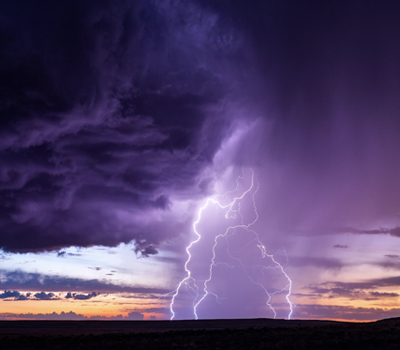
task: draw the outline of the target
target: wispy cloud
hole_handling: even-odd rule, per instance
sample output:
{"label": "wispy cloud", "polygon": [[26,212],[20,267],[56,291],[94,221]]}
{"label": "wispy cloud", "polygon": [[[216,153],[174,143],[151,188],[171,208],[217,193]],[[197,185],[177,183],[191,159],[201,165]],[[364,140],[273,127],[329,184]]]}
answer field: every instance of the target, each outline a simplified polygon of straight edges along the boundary
{"label": "wispy cloud", "polygon": [[37,299],[42,300],[59,300],[59,297],[55,295],[56,294],[49,292],[50,293],[40,292],[39,293],[35,293],[33,296]]}

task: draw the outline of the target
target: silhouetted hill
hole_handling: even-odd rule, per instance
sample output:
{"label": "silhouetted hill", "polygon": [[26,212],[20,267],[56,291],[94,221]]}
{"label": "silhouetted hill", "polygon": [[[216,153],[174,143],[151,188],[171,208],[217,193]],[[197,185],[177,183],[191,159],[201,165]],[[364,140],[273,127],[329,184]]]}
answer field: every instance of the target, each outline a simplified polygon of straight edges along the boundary
{"label": "silhouetted hill", "polygon": [[368,323],[353,323],[329,321],[307,320],[282,320],[260,319],[177,321],[0,321],[0,349],[94,349],[98,350],[114,348],[119,349],[220,349],[364,349],[397,349],[400,343],[400,318],[394,318]]}

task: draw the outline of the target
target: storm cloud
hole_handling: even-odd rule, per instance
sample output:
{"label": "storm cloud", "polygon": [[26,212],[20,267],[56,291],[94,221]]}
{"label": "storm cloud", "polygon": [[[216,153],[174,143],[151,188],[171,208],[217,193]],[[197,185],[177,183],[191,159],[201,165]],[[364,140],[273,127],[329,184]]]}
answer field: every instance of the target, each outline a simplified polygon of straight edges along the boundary
{"label": "storm cloud", "polygon": [[27,0],[2,5],[2,51],[0,76],[2,117],[0,150],[1,172],[1,245],[4,250],[17,252],[51,250],[71,246],[114,245],[135,240],[143,256],[154,254],[159,243],[188,231],[190,218],[185,221],[173,209],[174,200],[185,198],[195,199],[210,194],[204,170],[213,165],[213,159],[223,143],[242,125],[258,120],[257,128],[249,134],[230,161],[237,166],[273,165],[280,180],[270,191],[270,201],[264,205],[278,221],[273,228],[284,223],[292,231],[305,225],[309,228],[337,224],[371,215],[376,218],[397,213],[400,203],[397,182],[400,174],[399,149],[398,87],[399,71],[396,67],[400,54],[397,7],[358,1],[337,2],[330,4],[286,2],[198,1],[128,1],[108,2],[75,1],[58,4],[33,4]]}
{"label": "storm cloud", "polygon": [[188,226],[170,212],[171,196],[193,198],[205,195],[208,189],[202,185],[200,174],[210,164],[224,137],[229,134],[232,122],[226,115],[225,103],[233,73],[223,77],[227,64],[237,68],[244,66],[242,61],[232,58],[240,46],[240,36],[230,27],[228,33],[216,14],[211,14],[194,2],[181,2],[175,6],[169,2],[126,1],[110,2],[74,1],[61,4],[34,4],[28,1],[19,1],[3,5],[1,25],[5,34],[1,39],[2,52],[0,75],[1,96],[0,189],[1,202],[0,245],[6,251],[19,252],[53,250],[73,245],[80,246],[102,245],[112,246],[135,239],[144,257],[157,252],[153,246],[186,230]]}

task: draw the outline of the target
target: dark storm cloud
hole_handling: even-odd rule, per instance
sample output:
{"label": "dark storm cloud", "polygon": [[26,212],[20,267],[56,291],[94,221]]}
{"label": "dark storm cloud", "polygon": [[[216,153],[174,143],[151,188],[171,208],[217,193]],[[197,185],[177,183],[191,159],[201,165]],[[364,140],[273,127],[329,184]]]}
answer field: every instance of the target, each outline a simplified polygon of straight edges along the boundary
{"label": "dark storm cloud", "polygon": [[34,273],[30,273],[19,271],[8,271],[0,270],[0,288],[17,289],[27,291],[41,291],[45,290],[51,292],[59,292],[70,291],[90,293],[94,290],[98,293],[123,293],[152,294],[166,294],[170,292],[170,290],[155,288],[140,287],[119,285],[93,279],[91,280],[85,280],[77,278],[71,278],[59,276],[51,276]]}
{"label": "dark storm cloud", "polygon": [[[114,245],[136,240],[138,253],[145,257],[156,253],[159,243],[190,230],[191,218],[181,219],[174,211],[174,198],[197,198],[209,194],[210,179],[200,177],[226,139],[241,125],[258,118],[258,127],[240,141],[236,153],[226,160],[238,166],[264,166],[268,173],[260,188],[270,187],[262,209],[270,215],[263,222],[267,233],[314,232],[319,228],[352,225],[353,221],[372,220],[397,216],[400,205],[400,152],[400,106],[398,102],[400,74],[400,9],[397,3],[354,0],[325,3],[318,1],[167,1],[67,1],[40,4],[20,0],[1,4],[0,111],[2,117],[0,133],[0,247],[13,252],[55,250],[70,246]],[[394,230],[386,233],[397,236],[398,232]]]}
{"label": "dark storm cloud", "polygon": [[38,3],[19,0],[1,4],[0,106],[1,119],[0,130],[0,247],[7,251],[18,252],[54,250],[69,246],[114,245],[136,239],[143,256],[155,254],[157,244],[186,230],[189,224],[173,216],[161,223],[156,220],[142,220],[150,213],[171,211],[171,195],[194,198],[205,194],[206,189],[199,186],[199,174],[212,160],[222,141],[231,131],[232,121],[226,117],[224,103],[233,83],[246,78],[245,53],[239,51],[241,37],[217,16],[194,2],[136,1],[69,1]]}

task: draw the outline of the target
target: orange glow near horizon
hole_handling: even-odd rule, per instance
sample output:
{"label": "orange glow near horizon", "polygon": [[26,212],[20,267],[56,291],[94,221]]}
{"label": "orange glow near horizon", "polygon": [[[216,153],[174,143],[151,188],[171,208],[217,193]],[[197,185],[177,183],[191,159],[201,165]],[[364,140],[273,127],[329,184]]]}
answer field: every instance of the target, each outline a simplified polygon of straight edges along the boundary
{"label": "orange glow near horizon", "polygon": [[[136,312],[140,313],[144,316],[143,320],[149,320],[153,319],[162,320],[169,319],[168,301],[161,299],[144,298],[139,295],[123,294],[101,294],[95,297],[85,300],[65,299],[66,292],[61,293],[54,293],[58,300],[27,300],[15,301],[10,298],[0,301],[2,306],[0,315],[0,319],[35,319],[35,315],[43,319],[43,315],[55,313],[59,315],[63,312],[68,314],[70,312],[83,316],[89,319],[92,317],[104,317],[109,318],[120,316],[127,318],[130,312]],[[294,319],[313,319],[328,320],[346,322],[370,322],[378,320],[373,311],[380,310],[383,315],[391,312],[397,310],[397,306],[396,302],[398,298],[377,300],[352,300],[343,297],[334,298],[322,297],[314,299],[307,296],[294,296],[293,300],[303,311],[296,316],[296,307],[294,313]],[[312,305],[324,307],[337,307],[342,308],[340,317],[337,313],[336,317],[321,317],[319,314],[307,313],[307,305]],[[351,312],[358,312],[361,319],[357,319],[356,315]]]}
{"label": "orange glow near horizon", "polygon": [[61,298],[56,300],[30,300],[16,301],[9,299],[5,299],[2,301],[2,310],[0,316],[8,314],[12,315],[6,319],[28,319],[22,315],[33,314],[50,314],[55,313],[59,314],[72,312],[89,318],[97,316],[104,317],[114,317],[120,315],[127,317],[130,312],[139,312],[143,314],[145,319],[150,320],[152,315],[159,319],[165,318],[165,315],[159,312],[145,311],[148,309],[157,308],[157,309],[166,307],[165,303],[161,300],[145,299],[132,296],[112,294],[98,296],[87,300],[77,300]]}

